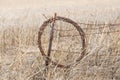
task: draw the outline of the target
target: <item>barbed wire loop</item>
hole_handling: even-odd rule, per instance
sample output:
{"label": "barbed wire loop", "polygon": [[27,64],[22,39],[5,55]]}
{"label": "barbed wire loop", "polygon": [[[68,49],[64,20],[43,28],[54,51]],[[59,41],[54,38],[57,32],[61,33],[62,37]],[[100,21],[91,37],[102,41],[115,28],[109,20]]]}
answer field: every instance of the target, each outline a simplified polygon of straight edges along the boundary
{"label": "barbed wire loop", "polygon": [[[85,55],[86,49],[85,50],[86,46],[86,43],[85,34],[81,27],[78,25],[79,24],[74,21],[68,18],[57,16],[56,16],[55,20],[57,21],[61,21],[72,24],[76,29],[79,33],[79,37],[80,35],[81,37],[82,44],[81,42],[82,46],[82,50],[84,50],[82,52],[76,61],[77,62],[81,60]],[[52,63],[54,65],[58,67],[64,68],[68,68],[71,66],[69,65],[65,64],[67,65],[59,64],[57,62],[53,61],[48,57],[47,56],[44,51],[42,47],[41,38],[43,37],[41,37],[45,29],[48,25],[49,24],[53,22],[53,18],[49,18],[51,19],[47,19],[46,22],[45,20],[39,29],[38,36],[38,46],[41,53],[43,57],[47,57]]]}

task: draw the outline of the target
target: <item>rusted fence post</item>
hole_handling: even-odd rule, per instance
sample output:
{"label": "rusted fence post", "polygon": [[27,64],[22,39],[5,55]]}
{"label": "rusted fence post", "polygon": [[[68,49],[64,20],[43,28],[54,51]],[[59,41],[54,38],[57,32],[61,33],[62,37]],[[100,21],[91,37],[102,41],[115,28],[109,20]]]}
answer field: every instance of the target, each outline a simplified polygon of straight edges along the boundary
{"label": "rusted fence post", "polygon": [[52,46],[53,37],[54,33],[54,28],[57,14],[55,12],[53,19],[52,25],[50,25],[51,29],[50,33],[49,44],[48,50],[45,62],[45,74],[44,72],[45,76],[44,80],[49,80],[49,64],[50,60],[49,60],[51,52]]}

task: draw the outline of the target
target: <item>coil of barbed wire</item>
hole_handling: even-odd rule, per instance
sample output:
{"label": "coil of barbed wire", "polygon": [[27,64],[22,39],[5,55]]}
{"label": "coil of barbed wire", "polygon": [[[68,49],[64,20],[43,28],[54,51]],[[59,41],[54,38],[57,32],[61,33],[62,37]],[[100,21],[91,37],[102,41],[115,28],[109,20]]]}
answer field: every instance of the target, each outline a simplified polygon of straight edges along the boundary
{"label": "coil of barbed wire", "polygon": [[[86,43],[85,34],[81,27],[74,21],[68,18],[57,16],[56,16],[55,20],[58,21],[62,21],[70,24],[74,26],[72,27],[76,27],[75,28],[78,32],[80,36],[80,38],[82,42],[80,43],[82,46],[82,50],[84,51],[82,51],[80,56],[75,60],[77,62],[81,60],[85,55],[86,47]],[[46,55],[44,50],[42,46],[42,42],[41,37],[42,39],[41,35],[42,36],[45,29],[49,24],[53,22],[53,18],[49,18],[51,19],[48,19],[45,21],[43,23],[40,27],[39,29],[38,36],[38,46],[41,53],[43,57],[45,57],[54,65],[61,68],[68,68],[72,65],[68,65],[66,64],[67,65],[60,64],[56,62],[51,59]]]}

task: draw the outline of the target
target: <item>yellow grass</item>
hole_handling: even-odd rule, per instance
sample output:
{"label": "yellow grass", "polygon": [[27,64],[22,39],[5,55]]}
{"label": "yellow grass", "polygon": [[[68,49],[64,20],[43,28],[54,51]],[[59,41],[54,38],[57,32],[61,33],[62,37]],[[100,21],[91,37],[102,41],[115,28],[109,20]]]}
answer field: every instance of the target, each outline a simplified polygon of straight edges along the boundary
{"label": "yellow grass", "polygon": [[[90,35],[86,35],[87,52],[85,57],[78,63],[77,64],[73,64],[70,68],[66,69],[62,68],[57,68],[57,67],[50,64],[49,71],[47,76],[47,80],[120,80],[120,32],[104,33],[101,32],[104,32],[120,30],[120,26],[117,26],[107,27],[104,25],[100,26],[88,25],[82,25],[81,23],[81,27],[87,29],[83,29],[85,33]],[[37,42],[38,32],[40,26],[31,26],[25,27],[27,26],[15,26],[4,28],[0,30],[0,80],[42,80],[44,76],[44,67],[45,69],[44,63],[44,59],[39,51]],[[70,31],[64,31],[66,32],[59,31],[55,31],[52,50],[53,49],[51,57],[53,61],[54,60],[59,63],[66,64],[74,63],[75,59],[80,55],[81,49],[81,43],[80,36],[72,37],[60,37],[60,35],[74,35],[78,34],[78,33],[72,25],[59,21],[56,24],[56,29],[67,30],[72,30]],[[49,39],[50,27],[48,26],[45,30],[45,31],[42,37],[42,45],[46,53],[47,51]],[[100,33],[102,34],[91,34],[93,33]],[[99,27],[106,27],[101,29]],[[94,30],[91,29],[94,28],[98,28]]]}

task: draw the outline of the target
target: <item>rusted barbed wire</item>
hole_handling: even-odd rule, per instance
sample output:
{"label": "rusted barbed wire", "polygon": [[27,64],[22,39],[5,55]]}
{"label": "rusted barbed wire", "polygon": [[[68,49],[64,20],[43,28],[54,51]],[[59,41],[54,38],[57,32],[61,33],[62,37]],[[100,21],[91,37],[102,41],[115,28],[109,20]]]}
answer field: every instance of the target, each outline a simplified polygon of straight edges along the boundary
{"label": "rusted barbed wire", "polygon": [[[87,28],[83,27],[82,26],[83,31],[84,29],[87,30],[95,30],[100,29],[111,28],[112,27],[113,29],[113,26],[117,26],[116,27],[120,26],[120,24],[93,24],[82,23],[80,23],[84,25],[84,24],[90,27],[86,27]],[[72,31],[76,29],[63,30],[53,28],[55,29],[53,30],[60,31]],[[89,26],[91,25],[94,26],[92,25],[99,26],[97,25],[101,26],[103,27],[97,27],[93,28],[95,27],[91,27]]]}
{"label": "rusted barbed wire", "polygon": [[76,52],[72,51],[71,51],[59,50],[53,49],[50,51],[62,52],[63,52],[67,53],[65,52],[70,53],[81,53],[77,51]]}
{"label": "rusted barbed wire", "polygon": [[[70,19],[63,17],[58,16],[54,19],[57,21],[61,21],[66,22],[71,24],[76,28],[74,29],[65,30],[57,29],[54,27],[53,30],[58,31],[71,31],[76,30],[80,33],[79,34],[71,35],[61,35],[61,34],[58,36],[63,37],[70,37],[81,36],[82,44],[82,50],[81,54],[76,61],[77,62],[81,60],[85,55],[86,49],[86,42],[85,35],[100,34],[115,33],[120,32],[120,30],[110,31],[109,29],[109,31],[99,32],[95,33],[97,32],[93,33],[85,33],[84,30],[95,30],[99,29],[101,31],[101,29],[109,28],[108,29],[113,28],[113,26],[116,27],[120,26],[120,25],[119,23],[115,24],[110,24],[112,23],[106,24],[97,24],[83,23],[79,23],[75,22]],[[51,59],[49,59],[51,58],[47,56],[44,51],[42,47],[41,38],[42,35],[45,29],[48,25],[49,24],[53,22],[53,19],[51,18],[49,19],[47,19],[41,26],[39,30],[38,37],[38,46],[42,55],[48,59],[48,60],[52,62],[52,64],[58,67],[65,68],[67,68],[71,66],[72,65],[68,65],[66,64],[67,65],[60,64],[56,62]],[[81,28],[82,25],[86,25],[88,27]],[[60,52],[57,50],[50,50],[52,51],[56,51]],[[98,27],[91,27],[93,26],[100,26]],[[62,52],[66,52],[68,51],[64,51]],[[75,53],[79,53],[81,52],[77,52]],[[75,52],[70,52],[73,53]],[[52,28],[51,26],[50,28]]]}
{"label": "rusted barbed wire", "polygon": [[[81,42],[82,46],[82,48],[83,52],[82,50],[81,54],[76,61],[77,62],[81,60],[85,55],[86,47],[86,43],[85,34],[83,30],[77,23],[72,20],[68,18],[58,16],[57,15],[55,19],[57,22],[57,20],[69,23],[73,25],[73,28],[74,26],[79,33],[79,37],[80,35],[81,37],[82,44]],[[53,22],[53,18],[49,18],[51,19],[47,19],[41,26],[38,33],[38,46],[40,51],[42,55],[42,56],[46,57],[49,61],[51,61],[53,65],[58,66],[56,67],[67,68],[71,66],[69,65],[65,64],[67,65],[60,64],[56,62],[51,60],[45,53],[42,47],[41,38],[42,35],[45,29],[48,25],[49,24]]]}
{"label": "rusted barbed wire", "polygon": [[[115,26],[120,26],[120,23],[106,23],[108,24],[104,23],[86,23],[82,22],[81,24],[81,22],[77,22],[77,24],[87,26],[100,26],[95,28],[91,27],[89,28],[87,27],[88,28],[80,27],[83,29],[89,30],[87,29],[92,30],[101,29]],[[60,31],[71,31],[76,29],[65,30],[61,30],[53,28],[55,29],[53,30]],[[45,19],[48,19],[48,17],[44,14],[42,14]],[[101,26],[103,27],[100,27]]]}
{"label": "rusted barbed wire", "polygon": [[[93,33],[87,33],[84,35],[92,35],[95,34],[93,35],[98,34],[104,34],[111,33],[115,33],[120,32],[120,30],[115,30],[117,31],[110,31],[106,32],[108,31],[103,32]],[[60,37],[75,37],[80,35],[76,34],[74,35],[60,35]]]}
{"label": "rusted barbed wire", "polygon": [[110,26],[119,26],[120,24],[120,23],[112,23],[104,24],[106,23],[102,24],[104,23],[99,24],[93,23],[82,23],[78,22],[78,24],[85,25],[98,26],[107,26],[105,25]]}

